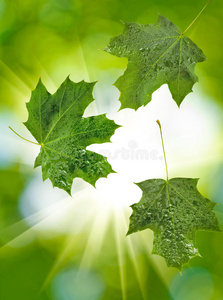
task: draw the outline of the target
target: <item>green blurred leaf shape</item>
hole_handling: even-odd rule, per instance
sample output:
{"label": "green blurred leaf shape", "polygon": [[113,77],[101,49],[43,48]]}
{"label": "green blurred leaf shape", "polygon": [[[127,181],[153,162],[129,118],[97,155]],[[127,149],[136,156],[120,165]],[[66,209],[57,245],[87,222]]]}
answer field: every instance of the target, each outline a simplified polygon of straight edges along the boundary
{"label": "green blurred leaf shape", "polygon": [[169,267],[175,267],[181,270],[183,264],[187,263],[192,257],[199,256],[198,250],[195,246],[195,234],[197,230],[221,231],[213,208],[216,204],[205,198],[198,192],[197,187],[198,179],[184,178],[173,178],[168,181],[161,179],[151,179],[137,184],[143,192],[141,200],[137,203],[132,205],[133,212],[130,218],[130,222],[128,234],[143,230],[149,228],[154,231],[153,253],[164,257]]}
{"label": "green blurred leaf shape", "polygon": [[138,109],[140,106],[148,104],[151,101],[152,93],[164,84],[168,84],[171,93],[173,98],[179,107],[187,94],[192,92],[192,87],[199,80],[195,74],[194,70],[196,63],[205,61],[206,58],[202,51],[189,38],[182,35],[178,27],[163,16],[159,16],[157,23],[153,24],[142,25],[137,23],[125,23],[125,28],[121,34],[111,39],[109,45],[103,50],[119,57],[128,57],[128,62],[127,69],[121,77],[115,82],[115,86],[119,89],[121,93],[120,97],[121,109],[128,108]]}
{"label": "green blurred leaf shape", "polygon": [[26,104],[29,114],[28,120],[24,124],[41,146],[41,150],[35,161],[35,167],[42,166],[42,172],[43,180],[50,179],[54,187],[61,188],[71,195],[71,188],[74,177],[79,177],[83,179],[94,186],[96,181],[102,177],[107,177],[108,174],[114,172],[112,168],[105,157],[94,152],[86,150],[86,147],[92,144],[110,142],[110,138],[119,126],[111,120],[107,119],[105,114],[83,118],[83,114],[87,106],[93,101],[92,92],[95,82],[89,83],[82,81],[76,84],[68,78],[65,81],[53,95],[48,92],[40,80],[36,88],[32,93],[30,101]]}
{"label": "green blurred leaf shape", "polygon": [[[15,165],[8,169],[0,170],[0,208],[1,206],[0,215],[0,230],[14,223],[18,222],[21,218],[20,213],[18,207],[18,199],[26,183],[27,179],[22,176],[19,171],[19,165]],[[0,234],[0,239],[2,239],[2,234]]]}

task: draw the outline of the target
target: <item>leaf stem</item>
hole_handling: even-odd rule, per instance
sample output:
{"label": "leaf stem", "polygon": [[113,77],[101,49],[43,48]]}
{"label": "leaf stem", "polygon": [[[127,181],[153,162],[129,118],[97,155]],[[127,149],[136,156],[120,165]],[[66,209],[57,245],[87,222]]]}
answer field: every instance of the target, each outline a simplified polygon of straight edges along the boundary
{"label": "leaf stem", "polygon": [[41,146],[39,143],[36,143],[29,140],[25,138],[20,135],[14,130],[9,126],[8,126],[10,130],[11,130],[18,136],[22,139],[28,142],[36,145]]}
{"label": "leaf stem", "polygon": [[211,0],[209,0],[206,4],[202,9],[200,12],[192,22],[181,35],[182,37],[190,28],[197,20],[203,12],[208,5],[213,1]]}
{"label": "leaf stem", "polygon": [[166,175],[167,181],[168,183],[168,170],[166,157],[164,145],[162,130],[160,121],[158,120],[156,121],[158,125],[159,125],[161,138],[163,151],[165,163],[166,171]]}

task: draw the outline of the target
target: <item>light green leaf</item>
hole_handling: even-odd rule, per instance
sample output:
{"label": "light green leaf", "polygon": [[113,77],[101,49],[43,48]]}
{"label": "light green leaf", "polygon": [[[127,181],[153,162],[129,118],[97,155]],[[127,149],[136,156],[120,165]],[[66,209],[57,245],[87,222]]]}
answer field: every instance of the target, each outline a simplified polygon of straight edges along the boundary
{"label": "light green leaf", "polygon": [[216,204],[205,198],[198,192],[197,187],[198,179],[184,178],[174,178],[167,181],[160,179],[153,179],[144,181],[137,184],[143,192],[141,200],[136,204],[131,205],[133,212],[130,218],[130,222],[128,234],[150,228],[154,233],[154,237],[153,254],[161,255],[165,258],[167,265],[181,269],[182,265],[188,262],[189,259],[200,254],[195,245],[195,234],[197,230],[209,230],[220,231],[217,219],[213,209]]}
{"label": "light green leaf", "polygon": [[128,62],[127,69],[121,77],[116,81],[115,85],[121,92],[120,100],[121,104],[121,109],[126,108],[132,108],[136,110],[141,106],[149,103],[151,99],[152,93],[164,84],[168,84],[171,93],[173,98],[179,106],[187,94],[191,92],[194,84],[198,79],[194,72],[196,63],[205,61],[206,59],[202,51],[188,38],[181,34],[179,28],[163,16],[159,16],[157,23],[153,24],[142,25],[137,23],[125,23],[125,28],[121,34],[111,39],[110,44],[103,50],[119,57],[128,57]]}
{"label": "light green leaf", "polygon": [[94,152],[86,150],[86,147],[92,144],[110,142],[110,138],[118,127],[112,120],[107,119],[105,115],[94,116],[86,118],[82,117],[87,106],[93,101],[92,92],[95,83],[87,83],[83,81],[75,83],[67,78],[54,95],[50,95],[40,80],[32,95],[30,101],[27,105],[29,116],[25,125],[41,146],[41,150],[35,161],[35,167],[42,166],[43,181],[49,178],[54,186],[64,189],[70,195],[73,179],[78,176],[93,185],[101,177],[106,177],[109,173],[114,172],[112,168],[105,157]]}

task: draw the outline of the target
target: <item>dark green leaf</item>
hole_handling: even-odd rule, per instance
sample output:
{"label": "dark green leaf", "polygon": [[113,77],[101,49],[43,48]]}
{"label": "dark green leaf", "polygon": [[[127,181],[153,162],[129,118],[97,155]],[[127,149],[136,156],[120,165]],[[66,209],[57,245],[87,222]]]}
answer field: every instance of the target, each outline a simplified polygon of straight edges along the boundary
{"label": "dark green leaf", "polygon": [[120,100],[121,104],[121,109],[126,108],[131,108],[136,109],[143,105],[146,105],[151,99],[152,93],[164,84],[168,84],[170,90],[174,99],[179,106],[187,94],[191,92],[194,83],[198,81],[197,77],[194,72],[194,68],[196,63],[205,61],[206,59],[202,51],[188,38],[181,34],[180,29],[163,16],[159,16],[157,23],[153,24],[142,25],[137,23],[125,23],[125,28],[121,34],[111,39],[110,43],[104,50],[116,56],[128,58],[128,65],[124,74],[116,81],[115,85],[121,92]]}
{"label": "dark green leaf", "polygon": [[67,78],[55,94],[51,95],[40,81],[32,94],[31,99],[27,106],[29,117],[25,125],[41,146],[41,150],[35,161],[35,167],[42,166],[43,180],[49,178],[52,182],[53,186],[63,189],[70,194],[73,180],[76,176],[81,178],[93,185],[101,177],[106,177],[109,173],[114,172],[105,157],[96,153],[86,150],[86,147],[92,144],[110,142],[110,138],[118,127],[112,120],[107,119],[105,115],[94,116],[86,118],[82,117],[87,106],[93,101],[92,92],[95,83],[87,83],[83,81],[78,83],[73,82]]}
{"label": "dark green leaf", "polygon": [[195,234],[197,230],[211,230],[220,231],[217,219],[213,209],[216,204],[205,198],[198,192],[197,187],[198,179],[184,178],[172,178],[168,182],[162,179],[152,179],[136,184],[143,190],[143,195],[139,203],[131,205],[133,212],[130,218],[130,222],[128,234],[149,228],[153,230],[154,236],[153,254],[161,255],[165,258],[167,265],[181,269],[182,265],[188,262],[189,259],[200,254],[195,246]]}

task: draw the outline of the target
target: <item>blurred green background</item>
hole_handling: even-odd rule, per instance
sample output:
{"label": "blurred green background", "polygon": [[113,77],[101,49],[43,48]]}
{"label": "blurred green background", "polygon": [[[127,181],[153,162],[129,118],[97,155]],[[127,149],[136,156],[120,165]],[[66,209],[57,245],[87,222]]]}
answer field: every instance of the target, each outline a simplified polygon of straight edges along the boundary
{"label": "blurred green background", "polygon": [[[112,83],[121,75],[126,65],[127,60],[114,57],[100,50],[104,48],[111,37],[120,33],[123,27],[120,21],[145,23],[155,23],[159,13],[167,17],[183,31],[190,23],[205,4],[205,0],[178,1],[174,0],[59,0],[0,0],[0,185],[0,300],[30,300],[34,299],[49,300],[114,300],[118,299],[135,300],[170,300],[223,300],[223,233],[201,232],[197,234],[197,244],[203,257],[193,259],[184,267],[182,276],[174,269],[166,267],[165,262],[159,257],[150,257],[152,233],[148,231],[133,236],[130,241],[125,238],[126,224],[115,229],[114,219],[107,213],[104,218],[111,218],[99,226],[92,217],[95,208],[83,191],[84,187],[81,180],[75,180],[76,191],[80,191],[81,205],[76,203],[77,209],[74,215],[70,214],[64,218],[72,221],[65,224],[58,221],[58,228],[44,223],[45,218],[57,213],[66,204],[68,212],[73,204],[72,198],[64,200],[63,192],[56,190],[51,195],[50,210],[29,207],[31,197],[37,199],[35,203],[42,203],[47,197],[48,190],[40,191],[41,183],[40,170],[32,170],[33,156],[23,157],[17,148],[16,139],[11,140],[12,133],[8,129],[8,124],[28,135],[21,122],[26,120],[27,114],[25,106],[40,77],[52,93],[70,73],[74,81],[84,80],[89,81],[99,80],[96,102],[98,113],[109,111],[113,106],[110,92]],[[196,67],[196,72],[199,76],[199,88],[210,103],[207,105],[216,107],[221,118],[219,131],[223,133],[223,10],[223,1],[213,0],[196,23],[187,34],[204,52],[208,60]],[[202,193],[219,204],[216,209],[221,225],[223,221],[223,134],[217,144],[222,150],[222,157],[214,164],[209,164],[202,187]],[[129,211],[120,212],[116,210],[115,216],[124,222],[128,220]],[[92,214],[86,215],[85,205],[92,207]],[[94,230],[100,227],[105,231],[95,236]],[[100,99],[100,86],[104,91],[104,98]],[[77,225],[70,225],[75,217]],[[118,110],[118,101],[114,105]],[[52,189],[50,183],[47,188]]]}

